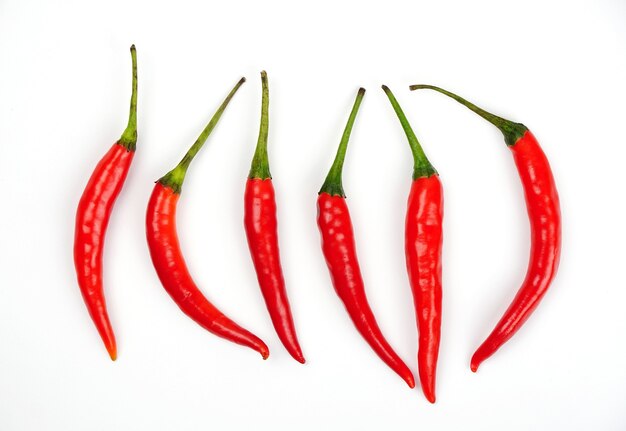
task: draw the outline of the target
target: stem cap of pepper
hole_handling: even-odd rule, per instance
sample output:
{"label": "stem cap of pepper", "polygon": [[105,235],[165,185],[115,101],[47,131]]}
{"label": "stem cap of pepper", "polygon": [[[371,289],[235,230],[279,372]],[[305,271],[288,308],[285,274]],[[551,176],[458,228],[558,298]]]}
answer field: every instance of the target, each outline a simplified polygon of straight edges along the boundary
{"label": "stem cap of pepper", "polygon": [[437,175],[437,171],[429,161],[409,123],[402,109],[391,90],[386,85],[382,85],[383,90],[387,96],[396,114],[407,137],[414,159],[414,164],[413,179],[415,180],[419,178],[427,178],[433,175]]}
{"label": "stem cap of pepper", "polygon": [[272,178],[270,171],[268,154],[267,150],[269,127],[269,86],[267,74],[265,70],[261,71],[262,91],[262,98],[261,115],[259,133],[256,147],[248,177],[251,179],[261,179],[263,180]]}
{"label": "stem cap of pepper", "polygon": [[520,123],[516,123],[493,114],[481,108],[456,94],[442,88],[436,86],[423,84],[409,86],[410,90],[428,89],[433,90],[452,98],[488,121],[498,128],[504,136],[505,141],[508,146],[512,146],[529,130],[526,126]]}
{"label": "stem cap of pepper", "polygon": [[336,155],[335,159],[318,194],[327,193],[331,196],[339,196],[345,198],[345,195],[342,184],[342,172],[348,143],[357,114],[366,90],[361,87],[358,91],[353,107],[343,133]]}
{"label": "stem cap of pepper", "polygon": [[237,91],[246,81],[245,77],[242,77],[229,93],[192,146],[189,149],[177,166],[157,181],[165,186],[170,187],[175,193],[180,194],[187,170],[190,164],[198,152],[202,147],[220,119],[224,111]]}
{"label": "stem cap of pepper", "polygon": [[127,127],[120,138],[118,143],[124,147],[129,151],[135,151],[137,139],[137,90],[138,86],[136,49],[134,43],[130,48],[132,63],[132,92],[130,105],[130,109]]}

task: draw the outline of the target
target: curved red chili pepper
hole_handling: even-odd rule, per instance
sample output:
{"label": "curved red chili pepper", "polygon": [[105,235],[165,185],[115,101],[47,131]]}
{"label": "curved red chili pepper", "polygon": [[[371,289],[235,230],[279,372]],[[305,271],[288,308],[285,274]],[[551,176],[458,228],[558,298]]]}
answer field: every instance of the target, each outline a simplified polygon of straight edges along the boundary
{"label": "curved red chili pepper", "polygon": [[244,200],[244,225],[251,255],[256,272],[259,285],[274,327],[280,340],[292,357],[302,364],[306,362],[299,345],[285,286],[281,265],[278,240],[275,195],[270,172],[267,151],[268,130],[269,122],[269,92],[267,75],[264,70],[261,74],[262,80],[262,110],[259,136],[251,168],[246,185]]}
{"label": "curved red chili pepper", "polygon": [[389,344],[382,333],[367,300],[362,277],[357,257],[353,228],[342,184],[342,170],[349,137],[365,91],[362,87],[358,93],[333,164],[321,189],[317,200],[318,210],[318,224],[321,236],[322,248],[335,290],[345,307],[356,328],[380,358],[412,388],[415,386],[414,378],[410,370]]}
{"label": "curved red chili pepper", "polygon": [[158,180],[148,203],[146,222],[146,230],[148,245],[153,263],[162,285],[182,311],[204,328],[216,335],[258,351],[265,360],[269,356],[269,350],[263,341],[228,318],[213,305],[202,293],[194,282],[188,270],[179,244],[176,226],[176,208],[187,169],[195,156],[201,148],[217,123],[228,104],[245,79],[243,77],[231,91],[196,141],[176,167],[167,174]]}
{"label": "curved red chili pepper", "polygon": [[433,404],[436,398],[435,394],[436,372],[440,342],[442,295],[442,268],[441,261],[442,249],[443,189],[437,172],[427,158],[400,106],[388,87],[382,86],[393,107],[407,136],[414,159],[413,181],[408,201],[405,225],[405,249],[407,269],[414,299],[419,337],[418,362],[419,376],[423,394]]}
{"label": "curved red chili pepper", "polygon": [[487,112],[457,95],[443,89],[428,85],[415,85],[410,87],[412,90],[425,88],[434,90],[449,96],[492,123],[503,133],[507,146],[512,150],[515,163],[523,186],[531,230],[531,247],[529,264],[525,279],[512,302],[492,332],[474,354],[471,360],[471,369],[475,372],[483,361],[492,355],[517,332],[535,309],[547,291],[558,269],[561,247],[561,220],[559,199],[553,175],[548,160],[534,136],[523,124],[512,122]]}
{"label": "curved red chili pepper", "polygon": [[96,166],[84,190],[78,205],[75,224],[74,259],[78,282],[85,304],[112,360],[116,359],[117,351],[114,333],[108,316],[103,289],[103,275],[102,260],[106,232],[111,212],[127,176],[135,152],[137,137],[136,115],[137,105],[137,63],[135,45],[130,47],[132,60],[132,92],[128,125],[121,137],[109,150]]}

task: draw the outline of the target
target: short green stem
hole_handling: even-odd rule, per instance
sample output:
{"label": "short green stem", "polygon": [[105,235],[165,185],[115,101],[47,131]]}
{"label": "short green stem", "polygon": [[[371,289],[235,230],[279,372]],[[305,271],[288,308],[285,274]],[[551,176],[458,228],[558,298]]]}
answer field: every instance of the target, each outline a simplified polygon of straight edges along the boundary
{"label": "short green stem", "polygon": [[187,170],[191,162],[202,147],[218,122],[224,111],[235,94],[245,81],[245,78],[241,78],[224,100],[202,132],[194,143],[189,149],[178,165],[159,180],[158,182],[173,189],[174,193],[180,193]]}
{"label": "short green stem", "polygon": [[386,94],[406,134],[414,159],[414,166],[413,179],[428,177],[437,174],[437,172],[428,159],[420,144],[409,123],[402,109],[390,89],[385,84],[381,87]]}
{"label": "short green stem", "polygon": [[346,197],[342,185],[342,172],[349,139],[357,114],[366,90],[363,88],[359,88],[354,104],[344,131],[333,163],[326,178],[324,183],[318,193],[327,193],[332,196],[337,196]]}
{"label": "short green stem", "polygon": [[269,125],[269,88],[267,74],[265,71],[261,71],[262,89],[262,96],[261,115],[259,135],[249,174],[249,178],[254,179],[271,179],[267,149]]}
{"label": "short green stem", "polygon": [[504,136],[506,144],[510,146],[514,145],[525,133],[529,129],[521,123],[516,123],[493,114],[479,107],[459,96],[442,88],[431,85],[421,85],[411,85],[409,90],[430,89],[439,92],[453,99],[479,115],[491,123],[499,129]]}
{"label": "short green stem", "polygon": [[133,44],[130,49],[132,60],[132,91],[128,124],[119,141],[119,144],[125,147],[129,151],[135,151],[137,139],[137,86],[138,88],[137,79],[137,61],[135,44]]}

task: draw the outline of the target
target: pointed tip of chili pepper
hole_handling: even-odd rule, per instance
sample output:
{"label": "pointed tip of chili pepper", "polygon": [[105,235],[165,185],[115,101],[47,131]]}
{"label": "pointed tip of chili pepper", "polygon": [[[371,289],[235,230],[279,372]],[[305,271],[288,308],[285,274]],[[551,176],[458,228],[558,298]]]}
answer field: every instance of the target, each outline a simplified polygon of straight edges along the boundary
{"label": "pointed tip of chili pepper", "polygon": [[110,322],[106,314],[103,321],[99,324],[97,324],[97,328],[102,341],[109,355],[111,360],[114,361],[117,359],[117,348],[115,336]]}
{"label": "pointed tip of chili pepper", "polygon": [[407,384],[411,389],[415,388],[415,380],[413,375],[411,374],[413,373],[406,374],[403,378]]}
{"label": "pointed tip of chili pepper", "polygon": [[435,396],[434,392],[427,390],[424,388],[423,387],[423,392],[425,397],[431,404],[435,404],[436,400],[436,396]]}
{"label": "pointed tip of chili pepper", "polygon": [[136,50],[135,45],[136,44],[132,44],[130,48],[131,52]]}
{"label": "pointed tip of chili pepper", "polygon": [[430,403],[434,404],[436,400],[435,389],[435,381],[431,378],[423,379],[420,374],[420,378],[422,391],[425,397]]}
{"label": "pointed tip of chili pepper", "polygon": [[269,351],[268,347],[264,344],[260,346],[259,346],[257,350],[261,355],[263,359],[263,360],[267,360],[269,356]]}
{"label": "pointed tip of chili pepper", "polygon": [[112,361],[116,361],[117,357],[117,350],[115,345],[108,345],[110,346],[106,346],[107,350]]}
{"label": "pointed tip of chili pepper", "polygon": [[479,348],[473,355],[470,362],[470,368],[473,373],[476,373],[481,363],[487,358],[481,354],[481,349]]}
{"label": "pointed tip of chili pepper", "polygon": [[283,344],[291,357],[301,364],[305,364],[306,361],[303,354],[300,346],[297,339],[293,338],[290,342],[286,342],[281,337],[281,341],[283,341]]}

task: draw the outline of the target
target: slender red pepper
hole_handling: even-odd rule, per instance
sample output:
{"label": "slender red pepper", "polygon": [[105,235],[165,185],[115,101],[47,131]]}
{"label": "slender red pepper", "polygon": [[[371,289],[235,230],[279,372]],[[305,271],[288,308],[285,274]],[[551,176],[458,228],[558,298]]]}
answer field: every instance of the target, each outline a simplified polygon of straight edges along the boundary
{"label": "slender red pepper", "polygon": [[117,359],[117,351],[114,333],[108,316],[103,289],[103,256],[105,236],[112,209],[125,181],[136,149],[137,133],[137,65],[135,45],[130,48],[132,59],[132,92],[128,124],[120,139],[116,142],[99,162],[92,174],[84,190],[78,205],[75,224],[74,259],[78,282],[85,304],[112,360]]}
{"label": "slender red pepper", "polygon": [[553,175],[548,161],[538,142],[531,132],[523,124],[513,122],[487,112],[455,94],[441,88],[429,85],[412,85],[410,90],[431,89],[447,95],[476,113],[494,125],[503,133],[506,144],[511,150],[523,186],[531,230],[531,246],[529,263],[525,279],[509,307],[488,337],[473,355],[470,366],[472,371],[476,372],[480,364],[494,353],[516,333],[536,308],[548,289],[557,272],[561,248],[561,219],[559,199]]}
{"label": "slender red pepper", "polygon": [[281,266],[278,239],[275,195],[270,172],[267,148],[269,121],[269,91],[267,75],[264,70],[261,74],[262,82],[262,104],[260,130],[257,144],[246,185],[244,200],[244,224],[252,260],[256,271],[258,282],[274,327],[280,340],[292,357],[302,364],[306,362],[299,345],[293,320]]}
{"label": "slender red pepper", "polygon": [[412,388],[415,386],[414,378],[410,370],[389,344],[382,333],[367,300],[362,277],[357,257],[354,233],[342,183],[342,170],[350,134],[366,89],[360,88],[358,93],[332,166],[320,191],[317,202],[318,208],[318,224],[321,236],[322,248],[335,290],[345,307],[356,328],[380,358]]}
{"label": "slender red pepper", "polygon": [[408,201],[405,225],[405,244],[406,264],[413,295],[419,334],[418,365],[420,381],[424,395],[431,403],[435,403],[436,370],[440,343],[442,294],[442,267],[441,260],[443,235],[442,231],[443,211],[443,189],[437,172],[427,158],[405,115],[390,89],[384,85],[383,88],[390,101],[406,134],[414,159],[413,181]]}
{"label": "slender red pepper", "polygon": [[194,282],[187,268],[179,243],[176,227],[176,210],[182,186],[188,167],[209,136],[230,101],[241,85],[246,81],[243,77],[231,91],[198,138],[175,168],[157,181],[148,204],[146,220],[147,239],[152,260],[162,285],[182,311],[204,328],[216,335],[258,351],[265,360],[269,356],[269,350],[263,341],[225,316],[204,296]]}

